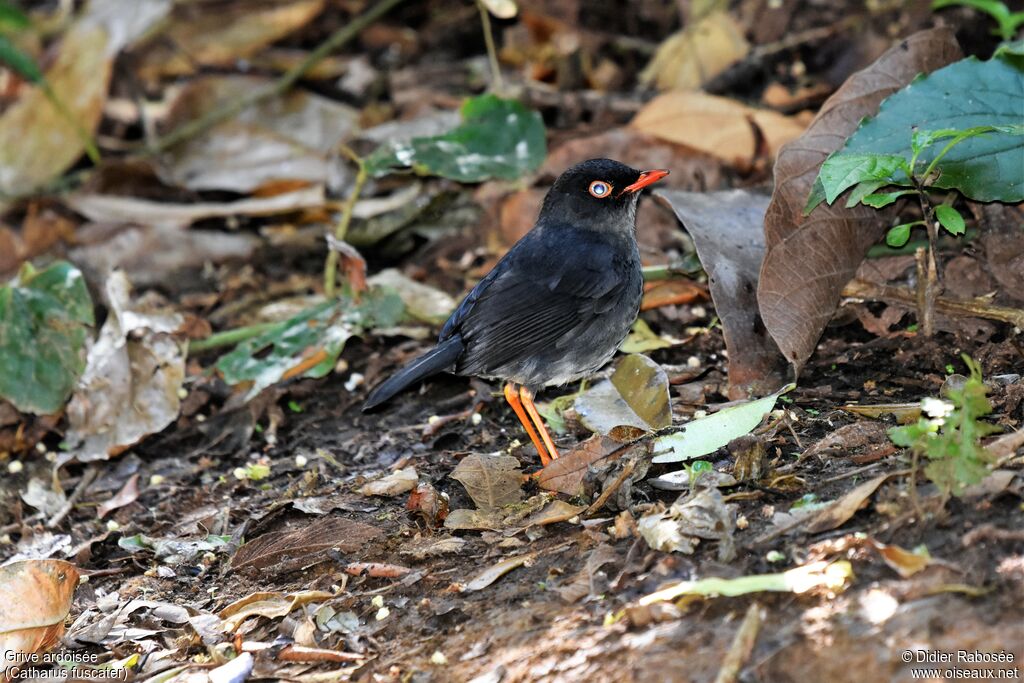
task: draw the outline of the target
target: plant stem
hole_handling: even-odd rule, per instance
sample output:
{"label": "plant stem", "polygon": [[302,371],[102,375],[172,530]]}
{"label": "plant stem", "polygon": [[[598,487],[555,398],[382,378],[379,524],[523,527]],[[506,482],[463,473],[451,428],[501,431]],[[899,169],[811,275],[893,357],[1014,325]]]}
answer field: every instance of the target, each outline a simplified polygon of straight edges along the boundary
{"label": "plant stem", "polygon": [[[356,164],[358,169],[354,185],[351,193],[344,204],[341,216],[335,228],[334,238],[341,243],[345,240],[351,221],[355,205],[368,178],[365,162],[349,146],[342,145],[341,150]],[[329,299],[335,297],[337,269],[340,255],[337,249],[329,248],[324,269],[324,288],[325,296]]]}
{"label": "plant stem", "polygon": [[477,0],[477,5],[481,16],[481,20],[492,77],[492,89],[499,94],[503,92],[504,88],[494,39],[491,24],[489,13],[483,3]]}
{"label": "plant stem", "polygon": [[74,130],[76,135],[83,145],[87,156],[94,165],[99,165],[101,161],[101,156],[94,138],[90,132],[85,129],[75,115],[70,111],[45,80],[39,83],[44,94],[59,114]]}
{"label": "plant stem", "polygon": [[275,81],[247,95],[208,112],[204,115],[177,128],[148,147],[145,152],[149,154],[160,153],[184,141],[192,138],[221,123],[232,118],[249,107],[284,93],[314,66],[331,53],[344,45],[354,38],[364,29],[404,0],[381,0],[377,4],[332,34],[301,62],[286,72]]}
{"label": "plant stem", "polygon": [[282,322],[268,322],[266,323],[259,323],[243,327],[232,329],[213,334],[206,338],[190,342],[189,349],[190,354],[239,343],[255,337],[281,326]]}

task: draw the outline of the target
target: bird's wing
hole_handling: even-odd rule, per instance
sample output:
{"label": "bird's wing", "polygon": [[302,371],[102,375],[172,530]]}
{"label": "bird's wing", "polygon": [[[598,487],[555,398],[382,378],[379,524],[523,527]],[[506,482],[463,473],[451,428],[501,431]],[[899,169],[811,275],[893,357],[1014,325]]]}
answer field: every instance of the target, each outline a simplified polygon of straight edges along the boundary
{"label": "bird's wing", "polygon": [[513,248],[464,300],[443,329],[442,340],[458,332],[467,348],[459,362],[460,371],[470,374],[486,374],[490,370],[531,354],[570,343],[576,330],[587,325],[617,302],[627,267],[624,256],[602,237],[589,231],[558,227],[532,233]]}

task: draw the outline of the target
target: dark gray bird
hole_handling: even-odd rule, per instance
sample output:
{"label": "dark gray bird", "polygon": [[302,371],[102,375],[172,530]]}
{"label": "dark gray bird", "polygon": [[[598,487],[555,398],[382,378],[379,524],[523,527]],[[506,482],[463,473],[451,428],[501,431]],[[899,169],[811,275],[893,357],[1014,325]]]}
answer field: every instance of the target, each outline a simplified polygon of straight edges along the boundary
{"label": "dark gray bird", "polygon": [[669,173],[665,170],[639,171],[611,159],[591,159],[566,170],[555,182],[545,198],[535,227],[517,242],[464,299],[442,329],[437,346],[374,388],[363,407],[364,412],[376,407],[414,383],[442,371],[506,381],[504,395],[525,428],[545,465],[559,454],[533,403],[534,391],[546,386],[562,385],[592,374],[611,359],[638,314],[643,288],[641,265],[635,234],[636,209],[640,191]]}

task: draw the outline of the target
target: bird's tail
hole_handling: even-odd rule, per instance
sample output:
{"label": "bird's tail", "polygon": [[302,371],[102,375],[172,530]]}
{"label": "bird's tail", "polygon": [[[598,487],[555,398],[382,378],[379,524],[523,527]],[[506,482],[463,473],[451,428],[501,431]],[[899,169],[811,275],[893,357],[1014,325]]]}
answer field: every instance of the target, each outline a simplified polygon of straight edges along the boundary
{"label": "bird's tail", "polygon": [[363,411],[368,411],[389,400],[394,396],[416,382],[452,367],[464,350],[461,336],[456,334],[440,343],[432,350],[421,356],[373,389],[362,408]]}

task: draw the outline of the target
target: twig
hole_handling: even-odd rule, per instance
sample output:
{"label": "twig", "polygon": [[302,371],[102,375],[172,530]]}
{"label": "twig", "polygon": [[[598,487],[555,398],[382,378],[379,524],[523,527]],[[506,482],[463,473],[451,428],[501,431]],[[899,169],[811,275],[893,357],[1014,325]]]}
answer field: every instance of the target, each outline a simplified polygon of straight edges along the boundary
{"label": "twig", "polygon": [[724,659],[714,683],[735,683],[743,665],[749,658],[755,644],[763,619],[761,607],[757,602],[753,602],[749,607],[743,620]]}
{"label": "twig", "polygon": [[[344,242],[350,225],[356,203],[368,178],[365,161],[346,145],[342,145],[340,149],[347,156],[357,165],[357,173],[352,191],[344,204],[341,216],[335,228],[334,237],[337,242]],[[336,287],[337,268],[340,257],[340,253],[337,249],[329,248],[324,269],[324,288],[325,294],[328,299],[335,297]]]}
{"label": "twig", "polygon": [[[955,300],[939,297],[935,301],[935,310],[945,315],[953,316],[980,317],[1010,323],[1019,327],[1024,327],[1024,310],[993,305],[986,299]],[[905,288],[880,285],[862,280],[852,280],[843,290],[842,295],[846,297],[893,302],[913,308],[917,300],[916,294]]]}
{"label": "twig", "polygon": [[73,508],[77,502],[96,478],[98,473],[98,468],[95,466],[90,466],[83,474],[81,479],[72,494],[67,499],[63,506],[45,523],[48,528],[55,528]]}
{"label": "twig", "polygon": [[143,150],[149,155],[161,153],[182,142],[192,138],[223,122],[232,118],[244,110],[261,102],[284,93],[312,68],[332,52],[340,48],[354,38],[364,29],[402,2],[402,0],[381,0],[377,4],[332,34],[303,60],[272,83],[249,94],[210,111],[198,118],[178,127]]}
{"label": "twig", "polygon": [[504,91],[504,87],[493,34],[489,13],[483,3],[477,0],[477,4],[480,15],[490,67],[492,74],[492,90],[500,94]]}
{"label": "twig", "polygon": [[607,486],[596,500],[582,513],[582,516],[588,516],[600,510],[611,496],[618,490],[625,481],[633,472],[636,466],[636,459],[629,459],[623,467],[623,469],[611,485]]}

